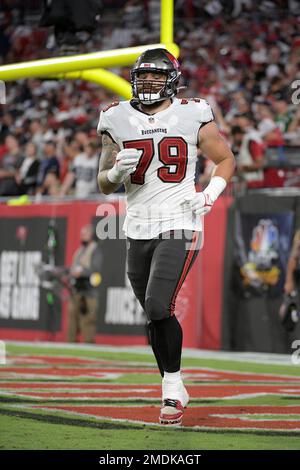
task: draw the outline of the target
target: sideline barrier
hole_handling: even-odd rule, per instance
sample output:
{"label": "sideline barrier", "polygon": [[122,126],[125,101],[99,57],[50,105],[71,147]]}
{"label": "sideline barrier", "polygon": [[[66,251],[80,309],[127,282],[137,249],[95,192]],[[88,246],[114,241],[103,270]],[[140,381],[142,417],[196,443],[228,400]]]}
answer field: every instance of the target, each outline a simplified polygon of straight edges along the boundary
{"label": "sideline barrier", "polygon": [[[0,205],[0,330],[0,339],[65,341],[67,328],[67,304],[56,299],[52,307],[47,301],[47,291],[41,287],[33,266],[40,260],[47,261],[47,242],[49,222],[54,220],[58,243],[55,257],[57,265],[70,265],[73,253],[78,247],[81,226],[92,222],[96,225],[100,219],[96,215],[108,200],[104,202],[80,201],[12,206]],[[220,198],[212,212],[205,220],[205,234],[204,249],[198,257],[178,297],[176,311],[184,330],[184,346],[219,349],[221,340],[221,303],[222,269],[227,207],[232,198]],[[106,240],[100,243],[103,254],[102,282],[99,287],[99,304],[96,343],[117,345],[147,344],[145,317],[130,288],[126,274],[126,240]],[[122,197],[119,204],[115,199],[110,201],[117,213],[117,226],[123,222],[125,206]]]}

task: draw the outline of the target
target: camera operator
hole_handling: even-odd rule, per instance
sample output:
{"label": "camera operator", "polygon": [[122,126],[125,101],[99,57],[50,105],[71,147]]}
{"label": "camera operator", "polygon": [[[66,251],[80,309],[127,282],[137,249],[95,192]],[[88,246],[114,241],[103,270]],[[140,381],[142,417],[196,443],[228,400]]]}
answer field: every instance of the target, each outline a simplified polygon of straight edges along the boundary
{"label": "camera operator", "polygon": [[299,322],[299,316],[300,312],[299,305],[299,296],[300,274],[300,229],[297,229],[294,235],[292,247],[287,266],[284,288],[284,298],[279,310],[279,314],[282,324],[287,331],[290,332],[294,330]]}
{"label": "camera operator", "polygon": [[97,293],[97,287],[101,281],[101,277],[100,273],[102,258],[99,248],[94,238],[94,233],[92,225],[87,225],[82,228],[80,233],[81,245],[75,253],[73,257],[70,273],[74,292],[70,299],[68,315],[68,342],[76,342],[78,334],[82,333],[84,342],[89,343],[93,343],[96,332]]}
{"label": "camera operator", "polygon": [[300,264],[300,229],[297,229],[294,235],[292,248],[290,254],[288,262],[285,283],[284,288],[285,294],[289,294],[293,291],[298,287],[299,276]]}

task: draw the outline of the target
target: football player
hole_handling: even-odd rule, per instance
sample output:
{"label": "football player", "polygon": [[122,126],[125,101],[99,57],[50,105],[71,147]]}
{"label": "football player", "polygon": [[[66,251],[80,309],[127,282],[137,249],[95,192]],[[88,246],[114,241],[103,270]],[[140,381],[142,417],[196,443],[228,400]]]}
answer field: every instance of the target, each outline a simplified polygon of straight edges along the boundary
{"label": "football player", "polygon": [[[162,377],[162,404],[159,420],[162,424],[181,424],[184,409],[189,401],[189,396],[181,377],[182,328],[175,314],[176,297],[197,255],[201,243],[202,215],[207,214],[233,174],[235,166],[234,156],[219,132],[210,106],[202,99],[176,99],[179,86],[180,72],[178,60],[166,50],[160,48],[147,50],[139,57],[131,72],[132,96],[131,101],[115,102],[101,112],[97,133],[102,134],[102,150],[99,167],[98,182],[102,193],[111,194],[124,183],[127,197],[127,209],[124,228],[127,239],[128,276],[135,294],[147,315],[151,345]],[[194,182],[197,147],[216,164],[214,175],[204,192],[196,192]]]}

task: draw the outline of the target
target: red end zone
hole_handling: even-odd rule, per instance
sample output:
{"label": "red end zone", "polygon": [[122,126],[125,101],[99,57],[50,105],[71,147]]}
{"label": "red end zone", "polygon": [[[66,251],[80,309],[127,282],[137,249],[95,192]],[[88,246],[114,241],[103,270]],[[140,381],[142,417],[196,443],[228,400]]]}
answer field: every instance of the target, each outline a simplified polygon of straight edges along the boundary
{"label": "red end zone", "polygon": [[[234,406],[222,407],[198,407],[194,406],[185,410],[183,422],[183,426],[189,427],[221,429],[254,429],[287,430],[300,431],[300,406],[292,407],[245,406],[241,407]],[[156,424],[158,421],[158,416],[159,408],[154,406],[71,406],[48,406],[46,407],[34,405],[34,409],[53,410],[59,410],[74,413],[77,415],[85,415],[105,419],[110,419],[136,423]],[[282,415],[281,419],[264,419],[265,415]],[[293,419],[285,418],[285,416],[291,414],[297,415],[299,419]]]}
{"label": "red end zone", "polygon": [[[47,414],[54,413],[62,419],[66,419],[65,415],[87,419],[107,420],[152,425],[157,425],[161,398],[161,384],[153,383],[154,375],[158,380],[158,373],[156,368],[135,363],[129,364],[125,362],[57,356],[22,356],[9,356],[10,365],[1,367],[0,372],[1,393],[3,402],[0,409],[4,407],[14,411],[22,409],[27,412],[33,409],[40,412],[47,420]],[[243,400],[268,395],[284,396],[289,398],[300,397],[300,377],[233,372],[201,368],[187,368],[182,371],[186,385],[191,397],[191,402],[184,415],[183,426],[198,429],[249,429],[295,431],[300,431],[300,406],[257,406],[243,405]],[[207,400],[225,400],[222,406],[207,406]],[[241,400],[241,405],[233,406],[227,401],[231,399]],[[115,406],[116,400],[122,404]]]}
{"label": "red end zone", "polygon": [[[71,383],[67,386],[61,387],[59,384],[43,386],[36,384],[35,389],[44,388],[46,391],[27,391],[27,384],[21,384],[18,386],[2,385],[2,390],[5,391],[5,395],[12,395],[20,397],[29,398],[57,400],[62,399],[77,400],[81,400],[101,398],[126,398],[155,399],[159,400],[161,396],[161,386],[157,385],[134,385],[96,384],[88,387],[85,384],[77,385]],[[231,385],[187,385],[187,389],[193,399],[243,398],[245,397],[249,398],[263,395],[300,396],[300,386],[295,385],[288,387],[281,385],[263,385],[259,386],[253,385],[241,385],[237,386]],[[61,391],[61,388],[69,389],[66,391]],[[34,384],[30,384],[32,390]]]}

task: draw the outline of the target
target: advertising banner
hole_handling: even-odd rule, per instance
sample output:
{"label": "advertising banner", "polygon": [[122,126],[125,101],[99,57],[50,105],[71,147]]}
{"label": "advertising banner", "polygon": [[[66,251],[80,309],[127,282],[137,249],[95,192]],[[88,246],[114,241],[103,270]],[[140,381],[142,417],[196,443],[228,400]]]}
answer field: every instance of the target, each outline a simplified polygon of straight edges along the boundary
{"label": "advertising banner", "polygon": [[47,217],[21,218],[0,218],[0,225],[1,240],[0,247],[0,328],[8,328],[55,331],[59,331],[61,327],[61,302],[49,296],[49,292],[42,285],[39,273],[40,266],[44,263],[54,262],[58,264],[64,264],[65,250],[66,219],[62,218],[55,218],[55,230],[58,243],[55,252],[55,259],[51,261],[51,254],[49,250],[49,227],[51,227],[51,219]]}
{"label": "advertising banner", "polygon": [[[54,291],[45,285],[38,270],[39,265],[49,263],[58,267],[70,266],[75,252],[80,244],[80,231],[84,225],[92,223],[97,231],[98,224],[104,218],[97,212],[102,203],[76,201],[71,203],[36,205],[17,207],[0,206],[0,339],[66,341],[69,321],[68,314],[68,301],[66,291],[63,300],[59,290]],[[145,315],[131,288],[127,275],[126,258],[126,239],[121,229],[124,217],[121,203],[112,204],[115,208],[113,217],[116,228],[116,237],[100,239],[96,238],[101,256],[101,265],[99,269],[97,328],[95,343],[116,345],[148,344],[148,339]],[[202,252],[190,271],[177,299],[175,312],[183,326],[185,347],[200,347],[202,330]],[[83,341],[79,335],[78,340]]]}
{"label": "advertising banner", "polygon": [[236,262],[239,268],[240,282],[240,288],[243,292],[245,297],[265,295],[271,298],[277,297],[282,295],[291,240],[293,232],[294,216],[292,212],[256,214],[251,214],[241,213],[238,211],[236,215]]}
{"label": "advertising banner", "polygon": [[274,196],[270,194],[250,194],[236,199],[228,214],[228,220],[224,262],[222,326],[222,349],[240,351],[251,351],[277,353],[289,353],[292,342],[292,334],[287,333],[283,327],[279,315],[279,309],[282,302],[288,261],[295,228],[300,224],[300,198],[296,196]]}

